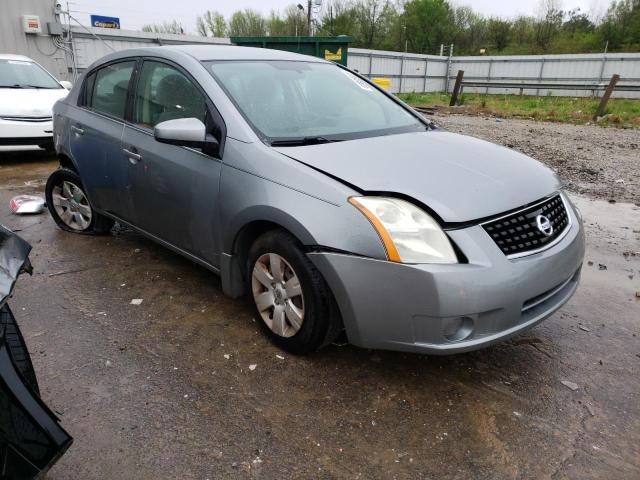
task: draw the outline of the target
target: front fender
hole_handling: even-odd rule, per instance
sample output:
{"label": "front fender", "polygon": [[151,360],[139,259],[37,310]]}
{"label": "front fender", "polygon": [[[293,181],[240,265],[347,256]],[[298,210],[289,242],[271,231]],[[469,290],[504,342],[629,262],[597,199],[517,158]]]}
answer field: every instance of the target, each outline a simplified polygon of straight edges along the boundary
{"label": "front fender", "polygon": [[224,292],[234,297],[242,294],[242,259],[237,259],[236,241],[240,232],[252,223],[267,222],[287,230],[307,247],[320,247],[380,259],[386,259],[386,252],[377,234],[367,219],[347,201],[349,197],[358,193],[341,183],[321,173],[260,144],[246,144],[229,140],[225,154],[225,161],[221,177],[219,226],[221,251],[220,271]]}
{"label": "front fender", "polygon": [[298,239],[303,245],[315,245],[316,241],[313,235],[303,223],[288,213],[279,208],[268,205],[254,205],[236,213],[236,214],[223,229],[225,233],[223,240],[223,252],[233,253],[235,249],[236,240],[240,232],[247,226],[257,222],[266,222],[274,224],[288,231]]}
{"label": "front fender", "polygon": [[247,144],[230,139],[226,146],[220,189],[220,243],[222,253],[233,253],[234,240],[239,231],[247,224],[257,221],[270,222],[288,230],[303,244],[309,246],[321,246],[369,257],[385,259],[387,255],[377,234],[367,219],[347,201],[349,197],[359,193],[346,185],[316,170],[298,162],[260,143]]}

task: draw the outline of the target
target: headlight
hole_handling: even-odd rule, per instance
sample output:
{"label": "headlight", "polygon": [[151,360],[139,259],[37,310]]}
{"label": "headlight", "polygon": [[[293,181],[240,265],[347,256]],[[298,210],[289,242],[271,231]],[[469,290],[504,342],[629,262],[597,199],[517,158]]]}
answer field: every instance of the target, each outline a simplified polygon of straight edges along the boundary
{"label": "headlight", "polygon": [[371,197],[349,197],[349,202],[361,211],[374,227],[381,239],[386,250],[388,259],[392,261],[406,263],[458,263],[457,258],[449,239],[434,219],[422,210],[406,201],[394,198],[369,196]]}

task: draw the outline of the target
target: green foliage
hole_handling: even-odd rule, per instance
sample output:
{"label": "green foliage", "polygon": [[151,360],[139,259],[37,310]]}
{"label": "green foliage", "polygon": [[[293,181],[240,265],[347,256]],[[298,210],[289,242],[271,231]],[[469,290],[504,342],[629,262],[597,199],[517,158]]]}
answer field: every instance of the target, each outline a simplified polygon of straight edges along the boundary
{"label": "green foliage", "polygon": [[308,27],[306,15],[295,5],[290,5],[285,9],[283,17],[278,13],[280,12],[272,11],[267,21],[267,31],[269,36],[304,36],[308,35]]}
{"label": "green foliage", "polygon": [[482,16],[473,11],[471,7],[465,6],[455,8],[453,16],[453,33],[454,37],[452,40],[458,52],[477,54],[481,47],[486,47],[484,43],[488,30],[488,20]]}
{"label": "green foliage", "polygon": [[229,36],[263,36],[267,34],[267,20],[260,14],[261,13],[251,9],[237,10],[231,17],[229,24]]}
{"label": "green foliage", "polygon": [[621,51],[640,51],[640,0],[621,0],[612,2],[609,8],[605,19],[598,29],[603,40],[608,42],[610,50]]}
{"label": "green foliage", "polygon": [[505,49],[509,43],[511,31],[511,22],[504,20],[493,18],[488,21],[487,28],[487,37],[490,42],[492,47],[499,52]]}
{"label": "green foliage", "polygon": [[225,37],[228,32],[227,22],[222,14],[216,11],[207,10],[202,16],[197,16],[197,25],[198,33],[203,36],[208,36],[209,32],[214,37]]}
{"label": "green foliage", "polygon": [[[535,16],[519,16],[513,19],[484,17],[467,6],[455,6],[453,0],[325,0],[321,9],[315,16],[315,33],[322,36],[350,35],[355,39],[353,47],[434,54],[438,53],[441,45],[454,44],[456,55],[572,53],[603,52],[606,46],[610,52],[640,51],[640,0],[613,0],[604,16],[596,21],[579,9],[565,11],[560,8],[560,0],[540,0]],[[227,21],[219,12],[207,11],[197,19],[198,34],[205,36],[210,35],[217,37],[240,35],[308,35],[306,2],[302,2],[303,11],[294,2],[282,12],[273,11],[267,17],[254,10],[248,9],[236,11]],[[180,33],[181,27],[176,21],[166,24],[145,26],[148,31]]]}
{"label": "green foliage", "polygon": [[[496,95],[472,94],[464,93],[464,112],[473,114],[491,115],[504,118],[521,118],[568,123],[583,124],[592,122],[592,117],[595,112],[600,100],[587,97],[564,97],[548,95],[542,96]],[[601,121],[597,122],[598,125],[640,128],[640,100],[634,99],[620,99],[614,98],[609,100],[606,111],[606,115]],[[399,95],[402,100],[413,106],[439,106],[443,108],[448,108],[450,96],[436,92],[420,94],[416,93],[409,93]]]}
{"label": "green foliage", "polygon": [[410,0],[404,7],[404,11],[401,16],[401,20],[406,28],[406,35],[411,51],[423,53],[435,53],[441,44],[446,43],[451,43],[452,39],[452,32],[450,28],[454,22],[454,13],[449,3],[445,0]]}
{"label": "green foliage", "polygon": [[175,20],[161,23],[149,24],[142,26],[142,31],[147,32],[160,33],[179,34],[183,34],[184,31],[180,23]]}
{"label": "green foliage", "polygon": [[355,6],[339,1],[334,1],[327,4],[324,14],[321,19],[321,25],[318,34],[327,36],[350,35],[355,35],[360,26],[356,17],[357,12]]}

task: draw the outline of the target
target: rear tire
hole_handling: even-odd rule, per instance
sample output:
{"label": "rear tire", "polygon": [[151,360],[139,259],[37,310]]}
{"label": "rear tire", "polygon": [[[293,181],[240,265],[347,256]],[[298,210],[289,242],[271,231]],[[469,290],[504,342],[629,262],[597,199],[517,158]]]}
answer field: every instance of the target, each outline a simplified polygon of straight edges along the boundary
{"label": "rear tire", "polygon": [[286,351],[297,354],[306,354],[311,353],[332,342],[341,331],[342,325],[337,307],[331,291],[320,273],[302,250],[302,245],[290,234],[282,230],[273,230],[263,234],[257,239],[249,250],[247,268],[248,292],[253,301],[257,321],[271,341]]}
{"label": "rear tire", "polygon": [[51,174],[47,182],[45,190],[46,202],[51,215],[58,226],[63,230],[74,233],[91,234],[108,234],[111,230],[115,221],[94,211],[85,192],[81,179],[77,173],[67,168],[62,167]]}

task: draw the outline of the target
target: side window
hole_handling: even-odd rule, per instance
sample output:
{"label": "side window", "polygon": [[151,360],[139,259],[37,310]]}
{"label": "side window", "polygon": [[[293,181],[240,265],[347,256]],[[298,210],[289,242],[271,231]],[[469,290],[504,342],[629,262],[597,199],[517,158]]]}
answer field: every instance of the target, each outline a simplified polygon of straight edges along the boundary
{"label": "side window", "polygon": [[173,67],[163,63],[154,61],[145,61],[141,70],[137,87],[133,122],[143,127],[150,128],[161,122],[173,119],[194,117],[206,124],[207,107],[204,96],[190,80],[178,70]]}
{"label": "side window", "polygon": [[100,69],[95,74],[95,78],[91,95],[88,99],[88,106],[97,111],[119,118],[124,119],[126,106],[128,87],[130,79],[134,69],[135,61],[128,61],[116,63]]}

